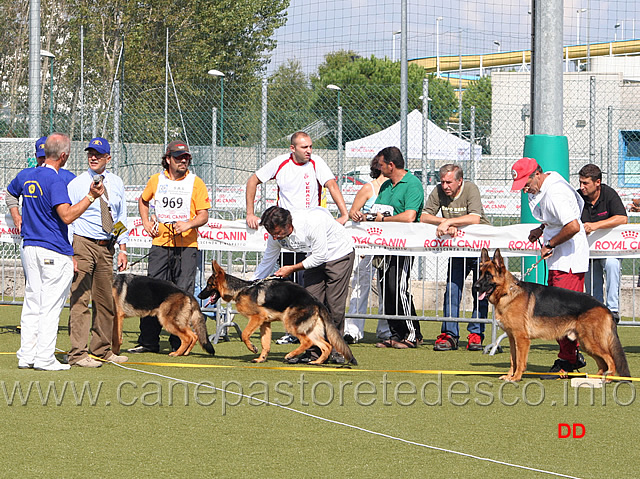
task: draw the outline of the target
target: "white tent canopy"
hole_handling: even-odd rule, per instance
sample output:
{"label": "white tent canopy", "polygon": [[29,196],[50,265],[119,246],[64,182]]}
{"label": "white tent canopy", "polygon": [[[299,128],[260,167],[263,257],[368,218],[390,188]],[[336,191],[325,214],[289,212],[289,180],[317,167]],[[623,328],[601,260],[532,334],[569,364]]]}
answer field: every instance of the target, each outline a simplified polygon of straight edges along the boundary
{"label": "white tent canopy", "polygon": [[[446,132],[428,119],[427,139],[428,143],[427,159],[432,160],[442,160],[453,163],[468,161],[480,160],[482,152],[482,147],[475,144],[472,151],[469,142]],[[389,146],[400,147],[401,122],[397,122],[388,128],[363,138],[347,142],[345,146],[345,158],[364,158],[371,159],[382,149]],[[408,159],[422,159],[422,145],[423,117],[421,111],[413,110],[408,116]]]}

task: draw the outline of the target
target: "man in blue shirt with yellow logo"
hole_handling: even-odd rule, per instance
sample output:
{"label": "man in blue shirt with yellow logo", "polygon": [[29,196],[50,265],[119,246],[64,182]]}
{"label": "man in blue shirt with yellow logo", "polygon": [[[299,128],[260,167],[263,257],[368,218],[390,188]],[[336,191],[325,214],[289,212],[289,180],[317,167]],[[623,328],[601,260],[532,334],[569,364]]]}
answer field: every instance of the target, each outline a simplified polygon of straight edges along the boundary
{"label": "man in blue shirt with yellow logo", "polygon": [[67,225],[79,217],[104,191],[103,184],[92,184],[80,201],[72,205],[67,190],[67,184],[58,176],[58,170],[66,164],[70,150],[70,138],[62,133],[52,133],[45,143],[45,160],[43,166],[24,170],[11,182],[7,190],[14,197],[23,196],[22,234],[23,238],[23,262],[25,269],[26,285],[21,318],[21,346],[17,353],[19,368],[55,371],[69,369],[69,365],[58,362],[54,356],[59,318],[73,277],[72,248],[68,238]]}

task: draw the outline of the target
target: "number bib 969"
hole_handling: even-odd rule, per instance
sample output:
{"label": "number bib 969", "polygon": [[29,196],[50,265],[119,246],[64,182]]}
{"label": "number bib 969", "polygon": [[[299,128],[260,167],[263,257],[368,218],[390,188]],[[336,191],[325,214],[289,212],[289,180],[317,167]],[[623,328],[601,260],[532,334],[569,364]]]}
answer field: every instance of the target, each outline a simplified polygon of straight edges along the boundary
{"label": "number bib 969", "polygon": [[163,223],[169,223],[179,221],[190,221],[190,207],[195,177],[197,175],[189,174],[183,180],[177,181],[170,180],[163,174],[159,175],[158,187],[155,196],[155,207],[158,220]]}

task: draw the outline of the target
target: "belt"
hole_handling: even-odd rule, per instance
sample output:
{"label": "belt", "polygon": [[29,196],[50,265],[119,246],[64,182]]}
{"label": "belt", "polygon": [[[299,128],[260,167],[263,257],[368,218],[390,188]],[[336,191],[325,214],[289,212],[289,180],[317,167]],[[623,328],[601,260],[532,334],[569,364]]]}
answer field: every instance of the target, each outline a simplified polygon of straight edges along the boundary
{"label": "belt", "polygon": [[107,246],[110,244],[110,240],[102,240],[90,238],[84,236],[78,235],[87,240],[100,246]]}

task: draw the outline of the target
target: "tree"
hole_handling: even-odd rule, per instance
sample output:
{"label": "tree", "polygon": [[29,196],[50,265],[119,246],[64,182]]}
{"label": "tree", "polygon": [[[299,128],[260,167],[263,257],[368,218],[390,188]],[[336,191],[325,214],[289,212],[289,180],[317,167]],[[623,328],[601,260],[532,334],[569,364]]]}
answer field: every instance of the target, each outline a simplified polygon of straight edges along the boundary
{"label": "tree", "polygon": [[300,61],[290,59],[285,63],[281,64],[268,79],[268,98],[269,130],[270,144],[274,146],[288,146],[287,136],[299,130],[312,122],[313,118],[309,109],[311,97],[310,85],[307,76],[304,72]]}
{"label": "tree", "polygon": [[[216,0],[209,2],[191,0],[41,0],[42,45],[55,55],[55,87],[56,107],[58,115],[71,115],[77,112],[80,71],[80,27],[84,26],[85,103],[105,107],[109,101],[113,81],[116,76],[126,82],[144,85],[151,90],[165,81],[166,32],[169,31],[169,60],[175,82],[188,87],[190,94],[204,96],[205,92],[197,86],[214,79],[207,79],[207,71],[213,68],[224,71],[226,83],[258,84],[269,60],[269,54],[275,47],[273,32],[285,23],[289,0]],[[0,15],[12,25],[1,34],[12,41],[4,43],[12,54],[8,56],[0,55],[0,73],[9,80],[0,83],[3,101],[22,106],[26,101],[26,93],[28,54],[28,0],[0,0]],[[128,98],[130,108],[136,108],[137,97]]]}
{"label": "tree", "polygon": [[478,143],[482,145],[483,153],[490,154],[491,117],[492,101],[491,79],[489,75],[471,82],[464,92],[462,102],[463,108],[462,117],[465,130],[470,130],[471,126],[471,107],[475,106],[475,138]]}
{"label": "tree", "polygon": [[[329,124],[335,127],[337,96],[334,92],[326,89],[326,85],[335,84],[342,89],[340,99],[343,110],[343,138],[345,142],[375,133],[397,122],[400,115],[400,63],[374,57],[362,58],[351,51],[333,52],[325,57],[325,62],[318,67],[318,75],[312,77],[315,95],[314,110],[319,118],[323,118]],[[429,95],[432,99],[431,104],[431,117],[437,123],[443,126],[456,107],[455,95],[450,84],[443,80],[430,77],[429,86]],[[422,84],[425,77],[424,69],[415,65],[409,65],[408,74],[408,105],[409,111],[422,108]],[[334,139],[332,146],[337,146]]]}

